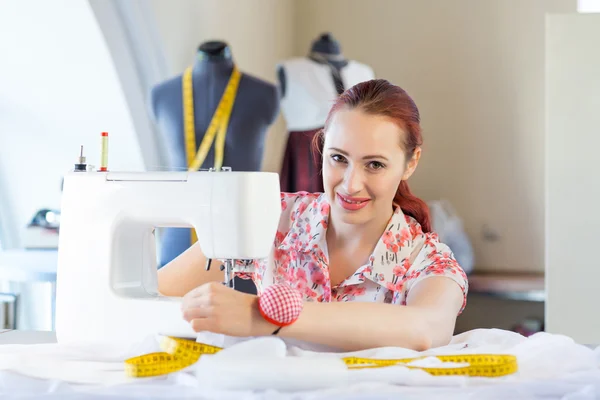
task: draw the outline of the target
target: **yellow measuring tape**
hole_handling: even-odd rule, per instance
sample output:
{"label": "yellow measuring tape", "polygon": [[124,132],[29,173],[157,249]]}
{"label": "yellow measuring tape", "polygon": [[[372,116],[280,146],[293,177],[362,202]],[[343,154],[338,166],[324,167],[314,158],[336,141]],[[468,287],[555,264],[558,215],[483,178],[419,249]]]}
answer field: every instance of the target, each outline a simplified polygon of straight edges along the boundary
{"label": "yellow measuring tape", "polygon": [[[235,64],[227,85],[216,110],[205,133],[202,142],[196,151],[194,102],[192,75],[192,67],[188,67],[183,74],[182,91],[183,100],[185,147],[188,171],[197,171],[202,165],[216,136],[214,167],[218,172],[223,165],[224,149],[229,120],[236,97],[239,84],[241,78],[241,74]],[[191,229],[191,245],[197,241],[197,236],[195,230]]]}
{"label": "yellow measuring tape", "polygon": [[[433,356],[443,362],[454,363],[468,363],[468,366],[460,367],[422,367],[405,365],[428,357],[397,359],[374,359],[355,357],[342,358],[349,369],[376,368],[401,365],[407,368],[423,370],[435,376],[499,377],[515,373],[518,369],[516,357],[512,355],[492,354],[467,354],[463,355],[447,355]],[[132,358],[125,361],[127,375],[131,377],[149,377],[158,376],[180,371],[192,365],[204,354],[215,354],[223,348],[200,343],[193,340],[170,337],[164,337],[160,344],[163,352],[148,354]]]}
{"label": "yellow measuring tape", "polygon": [[202,354],[213,354],[223,349],[220,348],[196,342],[192,340],[170,337],[163,337],[160,344],[162,352],[152,353],[131,358],[125,361],[125,370],[128,376],[133,377],[150,377],[163,375],[182,370],[196,362]]}

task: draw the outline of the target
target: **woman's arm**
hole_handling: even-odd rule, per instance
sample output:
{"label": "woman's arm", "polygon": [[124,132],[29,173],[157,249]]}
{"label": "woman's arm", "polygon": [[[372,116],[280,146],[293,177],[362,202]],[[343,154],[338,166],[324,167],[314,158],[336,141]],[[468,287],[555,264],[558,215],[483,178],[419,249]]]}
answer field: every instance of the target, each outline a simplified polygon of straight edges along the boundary
{"label": "woman's arm", "polygon": [[457,315],[463,304],[463,293],[460,287],[450,279],[442,277],[431,277],[420,282],[411,289],[406,306],[377,303],[357,302],[333,302],[329,303],[307,302],[298,320],[290,326],[281,329],[279,336],[322,344],[338,348],[343,351],[354,351],[387,346],[407,348],[422,351],[434,347],[447,345],[453,335]]}
{"label": "woman's arm", "polygon": [[[430,277],[417,283],[411,288],[406,306],[377,303],[355,302],[334,302],[330,303],[306,302],[298,320],[291,325],[280,329],[279,336],[327,345],[346,352],[387,346],[408,348],[420,351],[433,347],[445,346],[452,337],[456,318],[463,303],[463,293],[460,287],[450,279],[442,277]],[[259,313],[257,296],[239,292],[219,284],[210,283],[195,288],[184,296],[182,307],[183,316],[196,332],[207,331],[221,334],[246,337],[271,335],[277,327],[264,319]]]}
{"label": "woman's arm", "polygon": [[180,297],[184,295],[194,288],[209,282],[222,282],[224,278],[224,273],[220,270],[221,262],[217,260],[212,260],[209,271],[206,271],[206,265],[207,259],[201,250],[198,241],[177,257],[160,269],[158,271],[158,287],[159,293],[165,296]]}

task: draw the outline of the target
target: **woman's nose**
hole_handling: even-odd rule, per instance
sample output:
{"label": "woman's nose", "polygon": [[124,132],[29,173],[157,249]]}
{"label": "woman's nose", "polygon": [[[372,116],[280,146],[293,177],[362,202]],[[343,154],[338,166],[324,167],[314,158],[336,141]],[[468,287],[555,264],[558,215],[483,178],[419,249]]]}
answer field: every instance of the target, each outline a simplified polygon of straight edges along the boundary
{"label": "woman's nose", "polygon": [[364,178],[362,172],[357,168],[349,166],[346,171],[344,178],[344,183],[345,189],[349,195],[354,194],[359,192],[363,190],[364,184]]}

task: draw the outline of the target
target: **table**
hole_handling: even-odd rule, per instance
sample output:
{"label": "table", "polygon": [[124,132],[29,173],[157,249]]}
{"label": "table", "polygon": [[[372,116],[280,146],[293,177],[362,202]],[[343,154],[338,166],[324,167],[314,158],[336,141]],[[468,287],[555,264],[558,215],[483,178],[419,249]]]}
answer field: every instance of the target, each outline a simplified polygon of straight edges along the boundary
{"label": "table", "polygon": [[56,337],[55,332],[51,331],[30,331],[8,330],[0,330],[0,345],[15,344],[33,344],[52,343],[56,343]]}
{"label": "table", "polygon": [[457,333],[479,328],[495,328],[507,330],[519,330],[523,333],[532,332],[543,329],[545,318],[544,312],[545,298],[545,279],[542,273],[503,272],[479,272],[469,275],[469,292],[466,309],[457,320],[456,327]]}
{"label": "table", "polygon": [[543,274],[521,273],[477,273],[469,276],[469,292],[487,295],[510,300],[518,300],[540,302],[545,302],[545,283]]}
{"label": "table", "polygon": [[[560,398],[595,399],[600,391],[600,369],[595,361],[600,350],[593,346],[587,349],[565,341],[563,337],[544,335],[529,339],[519,338],[509,332],[477,330],[456,339],[451,352],[468,348],[484,354],[493,348],[493,352],[516,354],[519,358],[520,374],[492,384],[474,381],[468,383],[455,376],[443,381],[425,376],[409,376],[405,372],[370,380],[349,381],[335,387],[292,392],[269,389],[261,391],[209,389],[202,380],[211,379],[202,375],[178,374],[166,379],[154,379],[125,382],[121,357],[106,355],[85,347],[55,344],[55,336],[50,332],[12,331],[0,332],[0,394],[8,393],[25,398],[121,398],[194,398],[266,400],[275,398],[286,400],[324,400],[334,398],[357,399],[412,399],[431,398],[449,400],[469,398],[489,398],[502,399],[519,398],[556,399]],[[281,375],[297,379],[307,379],[289,368]],[[567,363],[552,363],[566,354],[574,356]],[[268,382],[260,368],[256,372],[260,382]],[[229,370],[221,366],[223,375]],[[115,376],[120,379],[115,385]],[[305,369],[302,373],[311,375]],[[448,349],[438,352],[447,353]]]}

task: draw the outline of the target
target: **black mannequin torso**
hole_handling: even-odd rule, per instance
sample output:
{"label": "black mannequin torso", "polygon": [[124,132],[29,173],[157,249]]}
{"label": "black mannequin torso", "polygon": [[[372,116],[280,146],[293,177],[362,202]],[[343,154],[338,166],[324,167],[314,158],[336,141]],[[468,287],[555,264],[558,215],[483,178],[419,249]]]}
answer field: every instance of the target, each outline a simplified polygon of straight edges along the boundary
{"label": "black mannequin torso", "polygon": [[311,54],[314,53],[319,54],[325,57],[329,63],[339,70],[348,64],[348,62],[345,58],[342,53],[341,47],[338,41],[329,33],[324,33],[316,40],[312,44],[311,50]]}
{"label": "black mannequin torso", "polygon": [[[279,112],[279,97],[277,87],[270,83],[242,73],[228,126],[225,142],[223,167],[231,167],[233,171],[261,171],[265,139],[269,127],[275,120]],[[202,44],[198,50],[198,57],[192,72],[195,123],[196,151],[202,140],[205,132],[218,105],[232,72],[234,64],[230,49],[226,43],[210,41]],[[155,86],[150,93],[151,109],[154,118],[159,128],[168,157],[166,170],[188,170],[185,148],[182,91],[182,74]],[[190,247],[190,229],[166,228],[162,237],[160,266],[164,265]],[[201,168],[205,170],[214,166],[214,141]]]}
{"label": "black mannequin torso", "polygon": [[[339,42],[329,33],[324,33],[312,43],[310,56],[314,54],[324,59],[332,66],[339,71],[349,63],[343,56]],[[286,82],[285,71],[281,66],[277,69],[277,73],[279,82],[279,90],[282,97],[285,97]]]}
{"label": "black mannequin torso", "polygon": [[[231,167],[235,171],[257,171],[261,169],[265,139],[268,128],[275,120],[279,112],[278,93],[275,85],[247,75],[243,73],[230,119],[226,139],[223,166]],[[196,135],[196,145],[199,146],[228,82],[234,65],[229,47],[224,42],[208,42],[201,45],[198,51],[199,57],[193,67],[192,77],[193,83]],[[182,100],[182,77],[180,75],[155,86],[150,93],[152,113],[167,147],[168,161],[167,169],[186,170],[187,166],[184,144]],[[212,167],[214,162],[214,148],[211,148],[202,167],[203,169]]]}

